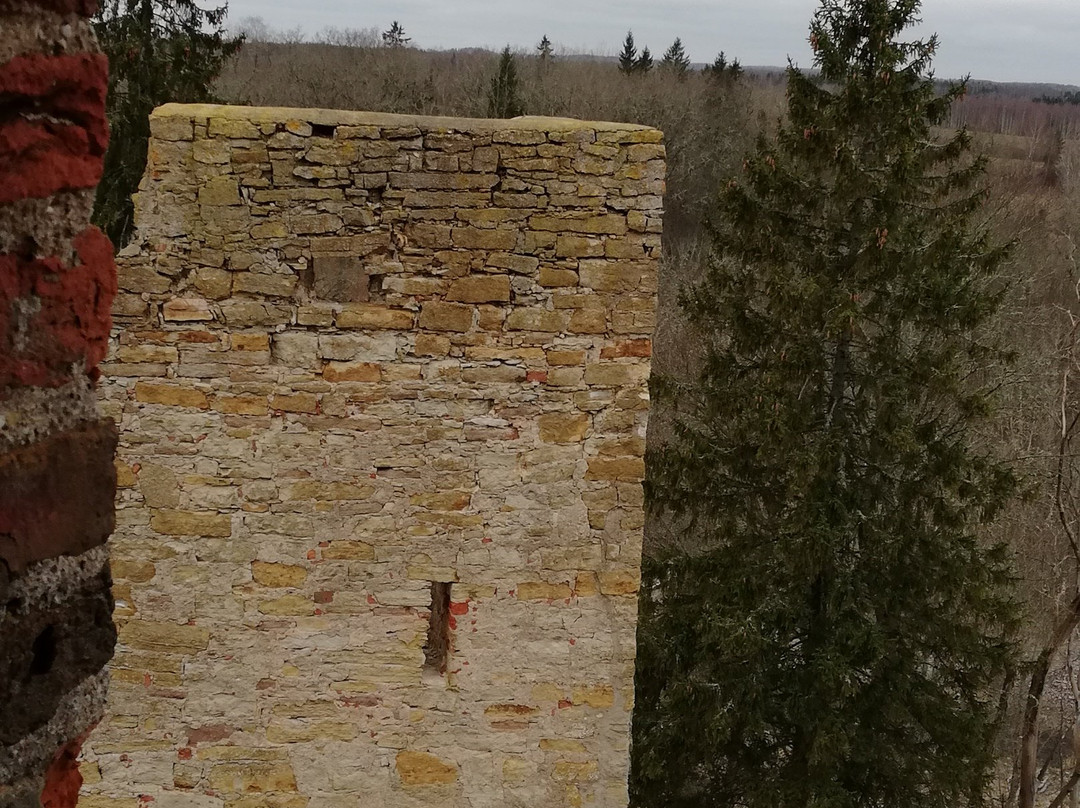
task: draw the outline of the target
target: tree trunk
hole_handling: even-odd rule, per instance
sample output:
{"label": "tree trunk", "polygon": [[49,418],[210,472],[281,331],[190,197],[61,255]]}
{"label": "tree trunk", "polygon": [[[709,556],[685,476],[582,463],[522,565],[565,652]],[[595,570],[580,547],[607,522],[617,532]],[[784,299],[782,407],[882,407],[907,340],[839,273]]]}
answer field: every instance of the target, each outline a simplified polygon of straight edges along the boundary
{"label": "tree trunk", "polygon": [[[1032,671],[1022,725],[1020,772],[1020,782],[1018,808],[1034,808],[1036,784],[1038,741],[1038,720],[1042,697],[1050,664],[1063,643],[1072,635],[1080,621],[1080,592],[1071,602],[1067,611],[1058,624],[1039,656]],[[1067,791],[1058,796],[1063,800]]]}

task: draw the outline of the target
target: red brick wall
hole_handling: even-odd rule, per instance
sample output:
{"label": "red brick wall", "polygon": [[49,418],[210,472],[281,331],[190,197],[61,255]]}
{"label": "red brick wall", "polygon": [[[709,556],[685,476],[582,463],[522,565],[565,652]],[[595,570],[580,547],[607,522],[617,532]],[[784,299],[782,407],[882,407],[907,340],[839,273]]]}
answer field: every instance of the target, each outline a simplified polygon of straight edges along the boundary
{"label": "red brick wall", "polygon": [[106,685],[103,667],[111,656],[115,638],[105,542],[113,528],[115,426],[97,415],[93,388],[110,331],[109,312],[116,285],[111,244],[88,222],[108,136],[104,110],[108,64],[97,48],[88,19],[96,4],[87,0],[0,0],[0,258],[0,805],[75,806],[80,782],[77,759],[82,740],[102,715]]}

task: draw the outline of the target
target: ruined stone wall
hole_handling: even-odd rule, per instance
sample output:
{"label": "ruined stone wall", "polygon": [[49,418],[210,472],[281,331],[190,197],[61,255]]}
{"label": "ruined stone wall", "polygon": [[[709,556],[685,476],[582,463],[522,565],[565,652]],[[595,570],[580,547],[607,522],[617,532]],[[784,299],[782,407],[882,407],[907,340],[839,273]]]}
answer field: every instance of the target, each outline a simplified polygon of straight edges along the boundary
{"label": "ruined stone wall", "polygon": [[0,806],[71,808],[79,792],[78,752],[83,738],[104,710],[107,679],[103,670],[115,642],[105,542],[113,527],[115,426],[97,415],[93,383],[107,346],[110,308],[116,284],[111,244],[88,223],[107,141],[104,107],[108,71],[87,19],[95,4],[81,0],[0,0],[0,333]]}
{"label": "ruined stone wall", "polygon": [[546,119],[474,121],[338,112],[171,105],[154,113],[148,170],[136,203],[139,241],[123,253],[104,406],[121,422],[121,476],[114,564],[120,637],[108,719],[90,740],[86,807],[136,808],[151,797],[158,808],[335,808],[339,806],[625,806],[641,538],[643,454],[664,171],[660,132],[635,126]]}

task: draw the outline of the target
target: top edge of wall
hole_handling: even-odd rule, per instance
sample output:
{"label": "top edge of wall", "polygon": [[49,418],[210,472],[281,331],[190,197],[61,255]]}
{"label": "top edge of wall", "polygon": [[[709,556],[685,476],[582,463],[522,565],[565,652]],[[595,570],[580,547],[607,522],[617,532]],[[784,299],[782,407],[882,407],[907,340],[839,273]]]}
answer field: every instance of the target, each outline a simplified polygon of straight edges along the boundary
{"label": "top edge of wall", "polygon": [[509,119],[477,119],[473,118],[407,115],[364,111],[198,104],[169,103],[157,108],[152,114],[151,119],[177,118],[186,119],[214,118],[259,123],[281,123],[296,121],[323,126],[345,126],[415,127],[423,131],[486,132],[503,130],[556,132],[569,131],[610,131],[659,132],[651,127],[629,123],[586,121],[577,119],[534,116],[525,116]]}

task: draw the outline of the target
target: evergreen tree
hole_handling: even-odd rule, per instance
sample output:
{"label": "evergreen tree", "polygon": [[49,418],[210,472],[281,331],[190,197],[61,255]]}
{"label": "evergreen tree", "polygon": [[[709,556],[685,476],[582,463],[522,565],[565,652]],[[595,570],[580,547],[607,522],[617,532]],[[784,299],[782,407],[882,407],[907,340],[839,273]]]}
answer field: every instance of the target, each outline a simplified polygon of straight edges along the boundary
{"label": "evergreen tree", "polygon": [[789,66],[787,124],[745,161],[745,176],[723,191],[714,225],[713,250],[702,281],[683,292],[681,303],[704,348],[694,385],[658,378],[652,390],[676,412],[673,437],[649,457],[648,502],[679,538],[649,553],[643,572],[632,787],[636,805],[675,808],[935,808],[983,805],[992,757],[995,689],[1011,655],[1015,615],[1006,551],[979,535],[1015,488],[1012,473],[976,447],[972,428],[993,403],[985,366],[1000,354],[981,340],[1001,297],[992,280],[1006,252],[978,225],[985,160],[971,156],[965,130],[943,139],[934,134],[964,86],[937,94],[929,70],[937,39],[904,42],[900,35],[917,20],[919,0],[822,0],[810,29],[820,80]]}
{"label": "evergreen tree", "polygon": [[402,25],[398,21],[394,20],[389,28],[381,34],[384,45],[388,47],[405,47],[412,39],[406,36]]}
{"label": "evergreen tree", "polygon": [[502,52],[497,73],[492,79],[488,97],[488,116],[492,118],[511,118],[524,114],[520,98],[515,59],[508,44]]}
{"label": "evergreen tree", "polygon": [[227,61],[240,49],[243,37],[227,38],[224,26],[228,5],[204,10],[192,0],[112,0],[101,5],[93,21],[99,41],[111,64],[107,108],[111,137],[105,160],[104,174],[96,195],[94,219],[118,248],[127,242],[132,228],[132,194],[136,191],[146,167],[150,112],[165,102],[203,103],[217,101],[211,87]]}
{"label": "evergreen tree", "polygon": [[705,68],[706,71],[710,71],[717,78],[727,75],[728,63],[724,51],[720,51],[712,65]]}
{"label": "evergreen tree", "polygon": [[738,59],[736,58],[730,63],[728,70],[728,74],[732,80],[738,80],[743,76],[744,72]]}
{"label": "evergreen tree", "polygon": [[647,74],[653,67],[654,61],[649,48],[644,47],[634,65],[633,72]]}
{"label": "evergreen tree", "polygon": [[538,55],[542,63],[546,63],[553,58],[553,46],[546,34],[545,34],[537,46]]}
{"label": "evergreen tree", "polygon": [[690,61],[685,51],[680,37],[676,39],[672,44],[665,52],[660,63],[661,68],[670,71],[680,78],[686,75],[690,66]]}
{"label": "evergreen tree", "polygon": [[638,60],[636,48],[632,31],[628,31],[624,41],[623,49],[620,54],[619,59],[619,68],[622,73],[629,75],[637,71]]}

